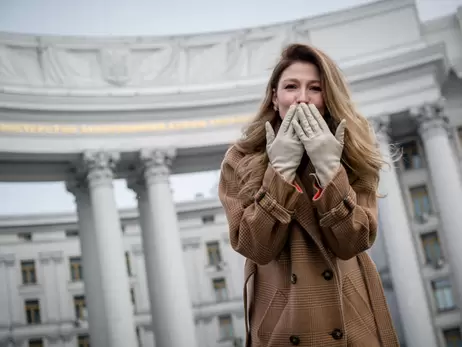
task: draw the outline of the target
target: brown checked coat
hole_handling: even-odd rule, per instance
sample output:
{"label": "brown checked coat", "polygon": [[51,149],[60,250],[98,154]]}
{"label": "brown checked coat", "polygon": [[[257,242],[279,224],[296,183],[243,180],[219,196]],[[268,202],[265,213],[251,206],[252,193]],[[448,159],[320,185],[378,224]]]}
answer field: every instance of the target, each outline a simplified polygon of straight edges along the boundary
{"label": "brown checked coat", "polygon": [[237,197],[240,188],[236,174],[236,166],[244,155],[232,146],[223,160],[219,190],[219,195],[227,216],[232,247],[246,258],[244,300],[246,313],[247,347],[283,347],[287,346],[322,347],[395,347],[399,345],[387,306],[380,279],[374,264],[364,251],[371,247],[376,237],[377,227],[377,215],[376,192],[368,179],[349,177],[343,166],[317,199],[313,199],[314,187],[309,174],[314,171],[306,158],[299,169],[296,182],[303,192],[299,191],[268,166],[260,189],[253,199],[245,201]]}

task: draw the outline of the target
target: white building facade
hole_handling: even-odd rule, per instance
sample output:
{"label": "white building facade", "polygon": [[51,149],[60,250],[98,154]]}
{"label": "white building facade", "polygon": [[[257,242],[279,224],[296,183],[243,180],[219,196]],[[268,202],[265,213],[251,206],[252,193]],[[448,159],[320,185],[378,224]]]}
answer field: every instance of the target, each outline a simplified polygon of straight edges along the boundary
{"label": "white building facade", "polygon": [[[232,346],[243,337],[242,286],[242,259],[229,248],[225,219],[217,201],[198,201],[175,207],[168,178],[171,174],[218,169],[227,147],[239,136],[241,126],[249,120],[261,99],[270,69],[284,45],[291,42],[307,42],[323,49],[336,60],[349,79],[358,108],[372,121],[384,154],[394,142],[403,149],[403,161],[382,173],[380,188],[380,236],[371,253],[382,276],[387,295],[403,345],[408,347],[459,346],[461,342],[462,268],[462,182],[460,176],[462,109],[462,9],[446,17],[421,24],[413,0],[385,0],[355,8],[285,24],[224,33],[167,38],[114,38],[106,39],[43,37],[0,33],[0,180],[9,182],[38,181],[62,181],[76,200],[75,216],[7,217],[1,219],[0,278],[0,342],[6,346],[88,346],[88,335],[94,347],[121,347],[141,345],[174,346]],[[112,182],[122,178],[137,195],[138,205],[136,211],[117,211]]]}
{"label": "white building facade", "polygon": [[[88,316],[90,308],[86,303],[86,290],[83,278],[87,270],[82,255],[76,215],[41,215],[11,219],[7,218],[1,220],[0,252],[1,256],[0,287],[0,346],[90,347]],[[189,293],[188,299],[192,303],[198,347],[243,346],[244,331],[242,293],[244,259],[229,247],[226,218],[217,199],[199,199],[178,205],[178,220],[181,231],[182,259],[185,268]],[[144,347],[155,346],[151,319],[149,295],[141,233],[136,210],[120,211],[122,230],[124,264],[120,270],[127,275],[128,281],[119,283],[118,287],[125,287],[130,293],[131,308],[127,313],[133,315],[137,346]],[[178,276],[174,270],[169,273],[174,280]],[[169,258],[165,258],[164,266],[168,268]],[[99,303],[96,309],[103,309]]]}

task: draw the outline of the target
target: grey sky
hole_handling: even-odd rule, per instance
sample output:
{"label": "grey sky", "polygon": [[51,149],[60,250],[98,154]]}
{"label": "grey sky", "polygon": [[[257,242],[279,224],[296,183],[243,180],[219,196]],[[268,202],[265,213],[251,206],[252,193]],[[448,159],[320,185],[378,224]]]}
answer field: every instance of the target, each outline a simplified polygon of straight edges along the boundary
{"label": "grey sky", "polygon": [[[225,30],[262,25],[308,17],[348,7],[373,2],[369,0],[289,0],[279,1],[257,0],[235,0],[229,1],[205,0],[173,0],[163,1],[133,0],[129,2],[125,0],[71,0],[0,0],[0,31],[45,34],[82,35],[167,35]],[[0,183],[0,211],[1,215],[58,212],[67,212],[75,210],[72,196],[66,192],[62,182],[42,184],[12,184]],[[193,199],[197,192],[204,192],[207,196],[217,179],[217,173],[205,173],[171,177],[176,201]],[[419,14],[422,20],[426,20],[454,12],[458,6],[462,6],[462,0],[417,0]],[[124,181],[115,181],[116,200],[120,207],[136,207],[133,193],[127,189]]]}

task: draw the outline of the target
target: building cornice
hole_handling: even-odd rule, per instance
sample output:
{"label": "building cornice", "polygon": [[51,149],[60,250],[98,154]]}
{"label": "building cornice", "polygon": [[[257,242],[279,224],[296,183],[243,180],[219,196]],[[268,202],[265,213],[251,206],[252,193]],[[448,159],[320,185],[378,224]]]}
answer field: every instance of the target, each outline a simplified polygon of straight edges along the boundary
{"label": "building cornice", "polygon": [[[24,228],[35,227],[42,227],[53,226],[55,229],[61,226],[64,227],[72,225],[76,225],[78,221],[76,213],[43,213],[45,214],[9,215],[0,216],[0,234],[5,229],[12,230],[17,228],[17,232],[24,232]],[[188,213],[206,214],[210,211],[221,209],[221,203],[215,198],[201,198],[196,200],[180,202],[176,203],[176,209],[179,216],[179,220],[182,220],[181,215]],[[131,209],[122,209],[119,211],[120,219],[123,220],[138,219],[138,212],[136,208]]]}
{"label": "building cornice", "polygon": [[[325,42],[323,31],[347,24],[367,29],[370,24],[364,22],[365,18],[388,16],[402,20],[401,11],[406,11],[412,20],[408,22],[414,33],[418,24],[414,0],[383,0],[368,4],[323,15],[284,23],[225,32],[167,37],[78,37],[40,36],[5,33],[0,34],[0,107],[5,108],[54,111],[78,110],[87,111],[149,109],[165,109],[206,106],[210,102],[217,105],[247,100],[255,100],[261,96],[262,88],[280,52],[281,47],[291,42],[309,42],[321,48]],[[411,43],[415,34],[410,34],[405,40],[407,44]],[[345,59],[332,54],[341,66]],[[339,46],[334,41],[326,45]],[[382,47],[388,51],[394,47]],[[383,26],[374,29],[386,30]],[[205,100],[200,95],[208,95]],[[330,37],[335,41],[335,35]]]}

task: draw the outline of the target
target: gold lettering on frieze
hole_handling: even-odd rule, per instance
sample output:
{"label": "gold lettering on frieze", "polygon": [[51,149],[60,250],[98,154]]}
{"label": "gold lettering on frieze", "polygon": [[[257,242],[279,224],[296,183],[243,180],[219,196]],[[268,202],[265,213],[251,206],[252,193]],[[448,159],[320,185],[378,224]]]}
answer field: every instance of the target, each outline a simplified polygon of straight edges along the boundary
{"label": "gold lettering on frieze", "polygon": [[164,122],[141,123],[127,124],[54,124],[48,125],[44,124],[22,123],[0,123],[0,133],[16,133],[39,134],[119,134],[142,133],[185,130],[202,129],[213,127],[221,127],[239,124],[244,124],[251,120],[251,116],[245,115],[240,116],[213,118],[215,119],[183,120]]}

